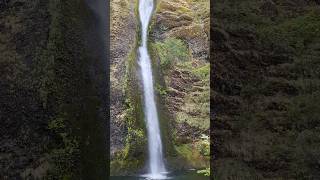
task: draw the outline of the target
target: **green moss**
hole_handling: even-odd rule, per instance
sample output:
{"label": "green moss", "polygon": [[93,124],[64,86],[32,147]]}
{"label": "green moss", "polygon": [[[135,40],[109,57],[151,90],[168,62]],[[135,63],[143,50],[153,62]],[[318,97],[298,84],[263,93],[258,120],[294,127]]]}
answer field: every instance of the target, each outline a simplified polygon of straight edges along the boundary
{"label": "green moss", "polygon": [[[153,68],[157,84],[160,78],[163,84],[167,83],[170,81],[164,82],[169,78],[171,70],[184,71],[188,71],[191,76],[191,74],[204,81],[204,85],[209,85],[209,77],[208,79],[209,66],[204,67],[194,72],[195,68],[193,65],[193,61],[191,58],[191,54],[186,43],[181,39],[169,37],[171,38],[166,38],[161,41],[149,42],[149,52],[153,62]],[[187,113],[178,114],[186,118],[182,118],[176,117],[176,114],[170,114],[163,123],[165,124],[161,130],[165,132],[168,128],[172,134],[171,143],[174,143],[178,141],[175,137],[174,131],[175,123],[181,123],[187,120],[195,127],[200,127],[204,129],[209,127],[209,113],[208,98],[206,103],[201,103],[201,107],[198,103],[204,100],[201,94],[197,102],[193,102],[195,95],[193,92],[197,93],[198,90],[191,90],[192,92],[188,92],[188,96],[183,100],[187,99],[185,104],[187,104],[186,109],[193,111],[193,110],[201,113],[201,117],[193,117]],[[177,152],[177,148],[173,148],[167,156],[169,164],[176,168],[182,167],[185,165],[191,167],[192,164],[188,158],[183,157],[183,153],[181,154]],[[163,9],[168,8],[175,13],[179,14],[183,12],[189,13],[193,13],[191,9],[184,7],[174,7],[166,2],[162,2],[157,7],[157,13],[163,11]],[[164,86],[160,87],[156,84],[155,88],[158,93],[160,98],[158,101],[165,110],[167,107],[166,97],[168,89]],[[193,30],[200,28],[202,26],[194,25],[189,33],[194,33]],[[199,82],[199,95],[202,90],[202,82]],[[155,28],[153,22],[157,22],[153,18],[151,28]],[[205,87],[205,95],[209,96],[206,86]],[[159,116],[167,114],[162,110]],[[164,31],[166,30],[165,27],[157,27]],[[197,147],[193,147],[190,149],[199,152],[198,149],[191,149]],[[188,103],[192,102],[192,108]],[[166,129],[166,123],[170,125]],[[205,113],[203,109],[208,109]],[[190,16],[194,17],[194,13]],[[195,107],[199,107],[196,110]],[[161,78],[158,77],[160,74]],[[190,82],[191,87],[192,82]]]}
{"label": "green moss", "polygon": [[167,94],[167,89],[160,85],[161,84],[156,84],[155,86],[155,90],[162,96],[168,95]]}
{"label": "green moss", "polygon": [[192,148],[191,145],[187,144],[182,144],[184,145],[177,146],[175,147],[178,153],[183,157],[184,157],[189,160],[192,160],[193,156],[194,156],[192,152]]}
{"label": "green moss", "polygon": [[[114,156],[111,161],[110,167],[110,171],[112,175],[116,175],[133,174],[137,172],[143,168],[145,161],[146,148],[147,146],[146,130],[143,111],[142,92],[139,86],[137,75],[138,74],[137,53],[137,49],[139,45],[141,40],[140,33],[140,23],[136,28],[136,39],[135,43],[126,60],[126,70],[125,85],[124,89],[126,96],[125,106],[126,106],[124,122],[127,128],[127,134],[125,138],[125,147]],[[135,1],[135,13],[138,21],[140,22],[138,18],[138,1]]]}
{"label": "green moss", "polygon": [[[177,122],[179,123],[183,123],[185,122],[191,126],[194,127],[204,130],[208,129],[210,127],[210,123],[208,118],[206,117],[195,117],[191,116],[187,113],[183,112],[178,112],[176,116]],[[197,107],[197,104],[193,104],[191,105],[187,105],[189,109],[192,109],[192,112],[199,111],[197,112],[201,112],[203,111],[202,108],[204,109],[208,109],[208,108],[207,104],[206,107],[200,106],[199,108],[195,108]],[[207,110],[206,110],[207,112],[209,111]]]}
{"label": "green moss", "polygon": [[195,22],[200,23],[204,21],[208,21],[210,18],[210,2],[206,0],[189,0],[191,8],[193,8],[193,13],[195,14],[191,16],[194,17],[195,17]]}
{"label": "green moss", "polygon": [[166,2],[162,2],[158,4],[156,9],[156,13],[160,13],[169,11],[173,12],[178,15],[183,15],[192,16],[193,14],[193,13],[190,9],[186,7],[181,4],[180,6],[175,6]]}
{"label": "green moss", "polygon": [[189,52],[187,47],[183,41],[179,39],[171,38],[167,38],[169,39],[166,39],[162,42],[157,42],[154,44],[153,44],[160,59],[160,66],[164,71],[169,69],[173,65],[177,62],[189,61]]}
{"label": "green moss", "polygon": [[170,156],[176,153],[174,148],[173,145],[172,139],[173,139],[171,131],[173,130],[171,125],[173,118],[173,117],[168,111],[166,104],[165,98],[167,94],[167,89],[163,74],[164,73],[162,69],[160,67],[160,60],[157,49],[155,47],[153,43],[149,42],[148,51],[150,55],[152,64],[152,68],[155,85],[155,89],[157,93],[158,92],[155,96],[157,107],[158,113],[161,132],[161,134],[163,145],[164,153],[166,157]]}
{"label": "green moss", "polygon": [[[137,62],[137,48],[141,42],[139,28],[137,34],[138,37],[137,44],[128,57],[127,62],[127,67],[126,86],[125,90],[127,99],[126,104],[127,108],[125,118],[125,122],[127,126],[128,133],[126,139],[126,144],[124,149],[115,157],[113,157],[111,165],[111,172],[115,174],[119,173],[124,174],[137,171],[144,165],[145,158],[140,154],[145,154],[147,141],[146,136],[143,112],[142,92],[139,86],[138,80],[136,76],[138,71]],[[178,156],[182,159],[182,155],[178,155],[177,150],[173,145],[171,134],[173,117],[168,112],[166,108],[165,96],[167,95],[167,90],[163,74],[167,70],[177,63],[185,62],[190,60],[190,54],[187,45],[181,39],[169,38],[161,42],[157,42],[155,43],[150,40],[148,42],[148,48],[151,59],[155,86],[157,107],[158,111],[165,156],[169,159],[170,163],[178,159],[172,158]],[[206,167],[206,165],[200,165],[208,162],[206,158],[205,163],[202,162],[202,154],[207,154],[206,147],[203,144],[195,149],[200,158],[197,161],[198,165],[197,166]],[[154,26],[154,21],[152,21],[148,31],[150,32]],[[199,70],[198,74],[201,75],[207,76],[204,71]],[[178,11],[188,11],[188,9],[179,8]],[[171,162],[170,159],[175,159]]]}
{"label": "green moss", "polygon": [[191,62],[186,62],[184,63],[180,63],[175,67],[180,70],[189,72],[195,76],[199,79],[197,85],[194,85],[189,88],[187,93],[184,98],[184,104],[181,108],[181,111],[176,112],[176,122],[181,123],[187,122],[190,126],[205,130],[209,128],[210,124],[209,115],[209,108],[210,110],[209,103],[210,92],[209,83],[209,75],[210,67],[208,63],[202,66],[196,67],[192,67]]}
{"label": "green moss", "polygon": [[113,158],[110,163],[110,171],[111,175],[121,175],[130,174],[134,174],[141,170],[141,166],[142,168],[144,165],[144,159],[139,158],[131,157],[124,158],[125,154],[125,150],[117,153]]}
{"label": "green moss", "polygon": [[176,168],[182,167],[183,168],[194,168],[199,169],[209,167],[209,161],[210,157],[201,155],[201,153],[194,147],[198,145],[196,144],[179,144],[181,145],[176,145],[174,146],[177,153],[176,157],[169,157],[171,158],[170,161],[172,162],[173,166],[177,166]]}
{"label": "green moss", "polygon": [[137,44],[132,50],[127,59],[126,64],[127,69],[125,81],[125,91],[127,99],[126,100],[125,122],[127,127],[127,133],[125,141],[125,148],[112,158],[110,166],[110,171],[112,175],[126,174],[130,174],[134,173],[138,171],[143,167],[145,159],[147,139],[146,138],[146,132],[143,112],[142,93],[137,82],[139,81],[136,76],[137,72]]}
{"label": "green moss", "polygon": [[210,64],[207,64],[203,66],[198,68],[193,69],[191,72],[195,75],[201,79],[209,79],[209,77],[208,77],[210,74]]}

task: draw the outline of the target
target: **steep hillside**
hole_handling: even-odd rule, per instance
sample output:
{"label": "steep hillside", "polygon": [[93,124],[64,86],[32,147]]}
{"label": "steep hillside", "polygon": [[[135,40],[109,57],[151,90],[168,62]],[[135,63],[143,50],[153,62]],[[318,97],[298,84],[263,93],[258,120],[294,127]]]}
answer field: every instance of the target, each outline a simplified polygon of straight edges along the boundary
{"label": "steep hillside", "polygon": [[319,179],[319,149],[320,145],[319,126],[319,114],[320,110],[319,97],[320,89],[319,85],[320,49],[320,9],[317,1],[256,0],[230,1],[223,1],[217,0],[212,6],[212,48],[211,55],[213,66],[211,73],[213,79],[211,90],[213,133],[213,147],[214,153],[213,172],[217,179],[224,179],[238,177],[235,179]]}

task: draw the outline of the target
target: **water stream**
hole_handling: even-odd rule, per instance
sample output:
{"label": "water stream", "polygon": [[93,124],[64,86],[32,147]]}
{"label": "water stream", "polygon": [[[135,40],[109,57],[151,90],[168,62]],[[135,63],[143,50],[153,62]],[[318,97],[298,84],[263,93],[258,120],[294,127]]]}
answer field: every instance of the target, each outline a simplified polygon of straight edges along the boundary
{"label": "water stream", "polygon": [[141,23],[141,31],[142,43],[139,49],[139,60],[138,62],[141,69],[142,82],[143,86],[144,102],[144,112],[147,130],[148,143],[149,157],[149,172],[144,176],[150,179],[166,179],[166,169],[164,164],[162,144],[159,125],[158,114],[155,101],[153,79],[151,61],[150,57],[148,53],[147,45],[148,39],[148,29],[154,6],[153,0],[139,0],[139,16]]}

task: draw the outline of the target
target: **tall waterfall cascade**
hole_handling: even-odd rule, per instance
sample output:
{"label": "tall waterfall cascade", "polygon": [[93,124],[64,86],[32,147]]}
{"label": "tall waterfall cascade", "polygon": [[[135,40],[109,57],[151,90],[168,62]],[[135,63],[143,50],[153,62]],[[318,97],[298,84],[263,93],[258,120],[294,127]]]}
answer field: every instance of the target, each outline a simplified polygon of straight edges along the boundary
{"label": "tall waterfall cascade", "polygon": [[148,144],[149,156],[149,171],[146,177],[150,179],[166,179],[165,173],[166,171],[164,163],[162,142],[161,137],[160,131],[159,122],[154,93],[154,89],[152,69],[150,56],[149,56],[147,47],[148,31],[149,24],[152,14],[154,6],[153,0],[139,0],[139,16],[141,24],[141,33],[142,43],[139,49],[139,65],[141,69],[142,82],[143,86],[144,102],[144,115],[146,123],[147,131]]}

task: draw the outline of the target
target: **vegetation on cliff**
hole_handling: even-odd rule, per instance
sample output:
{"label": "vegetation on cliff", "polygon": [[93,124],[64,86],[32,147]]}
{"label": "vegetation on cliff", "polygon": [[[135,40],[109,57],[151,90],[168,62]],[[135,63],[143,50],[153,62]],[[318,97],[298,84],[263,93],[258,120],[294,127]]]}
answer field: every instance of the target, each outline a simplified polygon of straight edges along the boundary
{"label": "vegetation on cliff", "polygon": [[150,32],[151,39],[150,46],[154,61],[158,62],[163,82],[161,90],[162,98],[164,98],[164,103],[170,114],[170,121],[168,121],[173,139],[174,150],[173,153],[167,155],[169,166],[175,169],[196,168],[204,168],[209,166],[209,140],[202,137],[208,137],[209,133],[209,76],[208,47],[209,38],[208,34],[209,10],[209,1],[167,1],[163,0],[158,2],[155,13],[151,23]]}
{"label": "vegetation on cliff", "polygon": [[319,79],[318,72],[319,62],[320,10],[316,1],[295,1],[279,0],[253,1],[245,0],[243,1],[214,1],[212,13],[213,20],[212,39],[212,55],[213,69],[211,74],[213,79],[211,100],[213,104],[212,109],[212,115],[214,131],[213,148],[214,162],[212,166],[217,179],[224,179],[236,177],[242,179],[319,179],[318,163],[319,159],[319,121],[318,114],[319,110],[318,95],[320,90],[318,85]]}
{"label": "vegetation on cliff", "polygon": [[[1,48],[2,53],[1,60],[1,70],[4,77],[1,81],[1,108],[1,127],[5,128],[1,133],[2,141],[1,152],[6,158],[1,165],[0,176],[6,179],[91,179],[105,179],[107,172],[105,150],[106,152],[105,137],[106,121],[104,121],[106,98],[106,80],[104,64],[105,59],[103,53],[90,53],[92,49],[91,41],[87,37],[91,39],[98,39],[100,29],[93,29],[91,34],[88,29],[92,27],[92,23],[99,24],[85,1],[71,1],[66,2],[58,1],[43,2],[37,1],[5,1],[1,6],[1,25],[4,29],[4,34],[0,36],[5,42]],[[105,42],[97,40],[101,48],[95,48],[99,51],[105,47]],[[2,71],[3,67],[8,71]]]}
{"label": "vegetation on cliff", "polygon": [[[137,51],[139,36],[140,33],[138,24],[137,9],[138,1],[121,1],[113,0],[111,3],[112,14],[111,12],[112,21],[111,32],[112,36],[111,40],[112,44],[111,51],[112,56],[111,65],[111,96],[111,134],[110,138],[111,142],[111,162],[110,167],[111,171],[111,175],[121,175],[137,173],[143,169],[147,151],[147,143],[146,134],[143,111],[142,92],[139,81],[138,76]],[[125,40],[131,42],[125,45],[124,44]]]}
{"label": "vegetation on cliff", "polygon": [[[159,117],[165,153],[171,169],[202,168],[208,167],[209,155],[209,146],[208,142],[209,126],[209,74],[208,51],[208,24],[209,20],[208,1],[158,1],[154,13],[149,30],[150,39],[149,44],[149,51],[152,61],[156,95]],[[114,29],[112,41],[115,45],[114,52],[119,52],[122,56],[114,56],[114,70],[110,74],[116,78],[110,80],[117,90],[114,95],[124,92],[125,95],[118,106],[114,100],[115,107],[121,107],[115,110],[112,122],[115,126],[113,132],[119,132],[122,128],[121,140],[116,144],[111,143],[112,148],[111,156],[112,160],[111,167],[112,174],[130,174],[143,169],[146,152],[146,135],[142,111],[142,95],[137,66],[137,45],[140,34],[138,26],[127,26],[128,19],[137,22],[139,20],[129,18],[133,15],[137,16],[137,1],[128,1],[122,2],[115,0],[110,3],[115,14],[112,14],[113,20],[111,29]],[[130,42],[130,49],[120,43],[129,38],[122,35],[120,27],[128,27],[125,32],[135,36],[136,40]],[[119,139],[114,133],[111,138]],[[124,46],[117,49],[117,44]],[[181,84],[170,84],[176,81]],[[179,105],[171,104],[178,101]],[[119,13],[122,8],[124,13]],[[124,74],[123,68],[127,70]],[[179,22],[183,18],[183,23]],[[119,76],[120,72],[124,76]],[[175,89],[180,87],[184,89]],[[160,17],[162,21],[158,21]]]}

